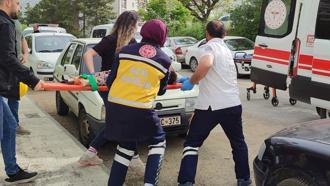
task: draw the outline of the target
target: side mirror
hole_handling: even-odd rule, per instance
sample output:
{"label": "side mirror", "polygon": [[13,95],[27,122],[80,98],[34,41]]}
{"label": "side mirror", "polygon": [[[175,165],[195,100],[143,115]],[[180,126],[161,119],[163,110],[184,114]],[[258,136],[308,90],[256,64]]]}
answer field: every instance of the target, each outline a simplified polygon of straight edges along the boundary
{"label": "side mirror", "polygon": [[70,64],[66,64],[65,66],[64,64],[64,74],[66,75],[73,76],[77,74],[77,70],[75,66],[75,65]]}
{"label": "side mirror", "polygon": [[247,58],[247,53],[243,52],[236,52],[234,56],[234,59],[243,59]]}

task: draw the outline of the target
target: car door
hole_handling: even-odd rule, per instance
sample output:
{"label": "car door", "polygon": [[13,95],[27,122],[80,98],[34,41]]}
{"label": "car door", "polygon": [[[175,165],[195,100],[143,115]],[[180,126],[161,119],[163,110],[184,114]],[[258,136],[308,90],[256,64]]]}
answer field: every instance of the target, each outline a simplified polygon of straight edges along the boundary
{"label": "car door", "polygon": [[296,37],[296,33],[299,14],[301,10],[301,4],[302,0],[263,0],[259,30],[255,43],[255,49],[252,62],[251,75],[251,80],[257,83],[283,90],[287,89],[286,83],[292,44]]}
{"label": "car door", "polygon": [[31,66],[32,51],[32,36],[30,35],[28,36],[26,36],[25,39],[27,42],[28,47],[29,51],[29,53],[27,61],[24,65],[28,67],[29,69]]}
{"label": "car door", "polygon": [[[63,56],[60,60],[58,65],[56,65],[56,68],[54,73],[54,77],[55,81],[60,82],[64,80],[65,80],[65,73],[64,66],[71,63],[77,44],[78,43],[71,43],[65,52]],[[69,105],[70,108],[71,106],[70,102],[71,104],[72,95],[67,91],[61,91],[60,93],[62,98],[67,105]]]}

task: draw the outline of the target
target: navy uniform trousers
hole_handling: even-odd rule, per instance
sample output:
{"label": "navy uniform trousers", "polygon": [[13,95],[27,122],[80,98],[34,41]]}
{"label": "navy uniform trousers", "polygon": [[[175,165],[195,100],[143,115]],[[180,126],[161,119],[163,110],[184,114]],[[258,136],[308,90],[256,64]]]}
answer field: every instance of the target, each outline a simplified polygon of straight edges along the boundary
{"label": "navy uniform trousers", "polygon": [[244,138],[242,127],[242,121],[241,117],[242,113],[242,106],[236,106],[234,107],[212,111],[210,107],[208,110],[196,110],[194,115],[191,121],[190,129],[186,138],[184,145],[184,151],[179,174],[178,181],[181,185],[187,182],[195,183],[195,177],[197,168],[198,156],[198,151],[201,146],[212,130],[214,128],[219,124],[221,125],[224,131],[230,142],[232,149],[233,158],[235,163],[235,171],[237,179],[250,179],[250,174],[248,160],[248,149],[246,144]]}

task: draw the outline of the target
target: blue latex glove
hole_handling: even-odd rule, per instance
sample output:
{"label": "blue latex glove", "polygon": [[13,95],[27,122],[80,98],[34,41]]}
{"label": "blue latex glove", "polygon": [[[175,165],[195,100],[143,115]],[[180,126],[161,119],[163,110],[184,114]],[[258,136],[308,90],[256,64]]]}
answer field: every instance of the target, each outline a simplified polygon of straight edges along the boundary
{"label": "blue latex glove", "polygon": [[187,79],[182,83],[182,87],[181,90],[184,91],[188,91],[193,89],[194,87],[194,85],[190,83],[190,79],[189,78]]}
{"label": "blue latex glove", "polygon": [[183,83],[184,81],[189,80],[189,78],[184,76],[181,77],[181,78],[176,81],[179,83]]}

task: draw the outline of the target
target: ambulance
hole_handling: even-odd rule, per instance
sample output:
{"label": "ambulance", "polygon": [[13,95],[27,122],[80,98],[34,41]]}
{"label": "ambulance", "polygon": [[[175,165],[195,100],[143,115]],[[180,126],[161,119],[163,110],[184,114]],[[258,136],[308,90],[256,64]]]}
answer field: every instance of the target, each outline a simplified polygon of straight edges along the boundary
{"label": "ambulance", "polygon": [[251,70],[251,80],[259,84],[275,88],[281,90],[285,90],[289,89],[290,98],[317,106],[317,111],[321,118],[325,118],[330,117],[330,20],[330,0],[263,0],[261,11],[261,16],[258,36],[256,37],[255,47]]}

